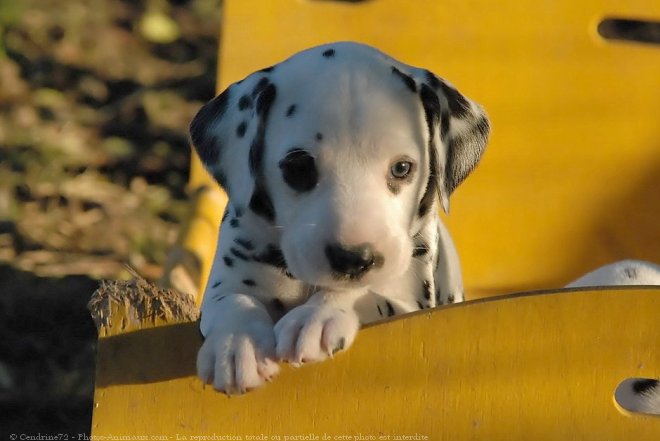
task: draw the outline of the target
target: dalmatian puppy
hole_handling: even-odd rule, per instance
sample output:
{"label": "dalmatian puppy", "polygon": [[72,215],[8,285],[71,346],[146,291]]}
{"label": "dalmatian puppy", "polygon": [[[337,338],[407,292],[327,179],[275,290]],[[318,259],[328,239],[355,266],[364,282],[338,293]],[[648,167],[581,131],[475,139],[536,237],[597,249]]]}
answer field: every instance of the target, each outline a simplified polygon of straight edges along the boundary
{"label": "dalmatian puppy", "polygon": [[213,265],[201,308],[201,331],[205,339],[197,358],[198,377],[226,394],[239,394],[261,386],[278,373],[277,360],[297,365],[323,360],[350,346],[360,326],[380,319],[463,300],[463,291],[458,257],[450,236],[438,217],[439,206],[448,211],[450,195],[474,168],[484,152],[490,125],[482,108],[430,71],[403,64],[371,47],[353,42],[341,42],[308,49],[274,66],[259,71],[234,84],[201,108],[190,125],[191,140],[206,168],[229,195]]}

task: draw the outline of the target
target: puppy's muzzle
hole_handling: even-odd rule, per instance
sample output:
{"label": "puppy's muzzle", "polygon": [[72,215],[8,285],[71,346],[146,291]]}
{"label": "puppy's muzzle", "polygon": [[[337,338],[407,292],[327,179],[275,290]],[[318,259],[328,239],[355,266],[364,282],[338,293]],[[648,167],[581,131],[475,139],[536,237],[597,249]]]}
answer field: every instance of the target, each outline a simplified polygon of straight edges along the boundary
{"label": "puppy's muzzle", "polygon": [[374,267],[379,267],[383,265],[384,259],[382,255],[374,251],[373,247],[369,244],[363,244],[352,247],[344,247],[337,243],[325,245],[325,253],[332,270],[339,278],[358,279]]}

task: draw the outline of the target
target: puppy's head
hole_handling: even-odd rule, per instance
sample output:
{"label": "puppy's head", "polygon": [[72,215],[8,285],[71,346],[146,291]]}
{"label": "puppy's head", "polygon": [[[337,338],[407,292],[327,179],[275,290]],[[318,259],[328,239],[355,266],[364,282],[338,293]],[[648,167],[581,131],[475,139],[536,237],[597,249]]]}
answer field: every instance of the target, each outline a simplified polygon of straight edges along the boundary
{"label": "puppy's head", "polygon": [[191,124],[191,137],[202,161],[236,206],[248,208],[261,218],[279,242],[289,270],[297,278],[311,284],[327,287],[367,284],[399,276],[408,268],[413,252],[413,238],[419,231],[427,216],[435,216],[436,199],[447,209],[450,195],[476,165],[485,147],[489,129],[488,121],[481,108],[431,72],[405,65],[370,47],[355,43],[336,43],[306,50],[279,64],[255,73],[231,86],[201,109]]}

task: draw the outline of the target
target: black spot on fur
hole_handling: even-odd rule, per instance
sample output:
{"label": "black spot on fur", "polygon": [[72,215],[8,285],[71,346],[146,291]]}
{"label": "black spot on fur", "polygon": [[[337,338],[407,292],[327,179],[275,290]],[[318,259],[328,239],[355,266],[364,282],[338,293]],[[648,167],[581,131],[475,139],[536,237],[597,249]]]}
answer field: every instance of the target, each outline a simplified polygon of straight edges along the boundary
{"label": "black spot on fur", "polygon": [[417,87],[415,82],[413,78],[399,70],[396,66],[392,66],[392,73],[396,76],[402,80],[405,85],[411,92],[416,93],[417,91]]}
{"label": "black spot on fur", "polygon": [[312,190],[318,184],[318,172],[315,165],[314,159],[307,151],[295,148],[289,151],[285,157],[279,163],[279,167],[282,172],[282,177],[289,187],[299,192],[304,192]]}
{"label": "black spot on fur", "polygon": [[239,218],[243,216],[243,208],[239,206],[236,206],[234,210],[235,211],[235,215],[238,219]]}
{"label": "black spot on fur", "polygon": [[247,123],[244,121],[237,126],[236,133],[236,135],[240,138],[241,138],[245,135],[247,128]]}
{"label": "black spot on fur", "polygon": [[458,118],[464,118],[470,114],[470,107],[469,103],[465,97],[459,92],[442,81],[440,87],[447,99],[450,111],[453,117]]}
{"label": "black spot on fur", "polygon": [[422,84],[420,91],[420,97],[424,109],[429,138],[429,143],[428,147],[429,153],[429,178],[423,195],[418,207],[418,216],[422,217],[428,213],[434,202],[438,189],[438,174],[437,155],[435,143],[435,126],[439,120],[440,114],[440,102],[435,92],[426,84]]}
{"label": "black spot on fur", "polygon": [[230,221],[230,226],[233,228],[237,228],[240,224],[238,219],[234,218],[233,217]]}
{"label": "black spot on fur", "polygon": [[425,113],[425,117],[428,129],[430,134],[434,134],[434,126],[438,123],[441,110],[440,102],[436,93],[429,87],[425,84],[422,84],[420,91],[420,97]]}
{"label": "black spot on fur", "polygon": [[377,305],[378,312],[381,317],[383,316],[383,313],[380,307],[380,305]]}
{"label": "black spot on fur", "polygon": [[229,267],[232,267],[234,263],[233,259],[228,256],[224,256],[223,259],[224,263]]}
{"label": "black spot on fur", "polygon": [[435,296],[436,300],[436,304],[438,305],[442,305],[443,304],[441,300],[441,295],[440,290],[436,290]]}
{"label": "black spot on fur", "polygon": [[250,251],[254,249],[254,247],[253,243],[249,240],[241,238],[235,238],[234,241],[237,244],[241,246],[247,250]]}
{"label": "black spot on fur", "polygon": [[433,190],[427,183],[427,188],[425,191],[424,196],[419,204],[418,209],[417,216],[421,218],[425,216],[429,211],[433,203]]}
{"label": "black spot on fur", "polygon": [[415,302],[417,303],[418,307],[420,310],[424,309],[424,308],[423,304],[419,301]]}
{"label": "black spot on fur", "polygon": [[273,266],[283,270],[287,270],[287,265],[283,254],[280,248],[274,245],[270,244],[260,253],[255,255],[253,259],[257,262]]}
{"label": "black spot on fur", "polygon": [[321,133],[316,133],[315,138],[318,141],[322,141],[323,139],[323,134]]}
{"label": "black spot on fur", "polygon": [[440,88],[441,86],[441,81],[430,71],[426,70],[425,72],[426,80],[431,87],[436,90]]}
{"label": "black spot on fur", "polygon": [[242,282],[245,286],[253,287],[256,286],[256,282],[254,280],[250,279],[246,279],[242,280]]}
{"label": "black spot on fur", "polygon": [[394,316],[395,315],[395,311],[393,305],[388,301],[386,301],[387,311],[387,316],[390,317]]}
{"label": "black spot on fur", "polygon": [[450,303],[450,304],[455,302],[455,296],[452,294],[451,293],[448,297],[448,303]]}
{"label": "black spot on fur", "polygon": [[295,104],[293,104],[287,108],[286,115],[288,117],[290,117],[294,115],[296,111],[297,107]]}
{"label": "black spot on fur", "polygon": [[343,350],[345,347],[345,339],[343,336],[339,341],[337,345],[333,350],[333,354],[337,353],[339,351]]}
{"label": "black spot on fur", "polygon": [[445,138],[449,131],[450,119],[449,113],[443,110],[441,113],[440,135],[443,139]]}
{"label": "black spot on fur", "polygon": [[253,102],[250,96],[246,95],[244,95],[239,99],[238,106],[240,111],[243,111],[252,107]]}
{"label": "black spot on fur", "polygon": [[429,280],[424,280],[422,286],[423,284],[423,295],[426,300],[430,300],[431,298],[431,292],[432,292],[431,288],[431,284]]}
{"label": "black spot on fur", "polygon": [[226,295],[213,294],[212,299],[216,301],[217,302],[221,301],[226,298]]}
{"label": "black spot on fur", "polygon": [[222,281],[217,281],[212,284],[212,288],[216,288],[221,285]]}
{"label": "black spot on fur", "polygon": [[258,96],[256,106],[257,114],[262,117],[267,113],[276,97],[276,87],[272,83],[268,83],[268,80],[264,78],[266,80],[266,84],[261,92]]}
{"label": "black spot on fur", "polygon": [[322,53],[323,57],[328,58],[334,57],[335,55],[335,50],[333,49],[327,49]]}
{"label": "black spot on fur", "polygon": [[275,309],[281,312],[284,312],[285,310],[285,306],[281,300],[276,298],[274,300],[273,298],[272,304]]}
{"label": "black spot on fur", "polygon": [[627,277],[631,279],[635,279],[638,277],[637,270],[635,267],[624,268],[624,272]]}
{"label": "black spot on fur", "polygon": [[470,113],[470,105],[466,98],[455,89],[447,84],[445,82],[438,78],[431,72],[427,70],[426,73],[426,79],[429,85],[436,91],[441,90],[447,100],[449,108],[453,116],[457,118],[462,118],[466,116]]}
{"label": "black spot on fur", "polygon": [[222,147],[221,143],[214,134],[209,133],[209,127],[224,115],[231,93],[229,88],[222,93],[214,98],[202,107],[195,116],[192,121],[189,128],[192,142],[202,162],[208,165],[213,165],[218,161]]}
{"label": "black spot on fur", "polygon": [[251,95],[252,99],[253,99],[257,98],[260,94],[270,83],[269,79],[265,77],[260,79],[258,83],[256,84],[251,93]]}
{"label": "black spot on fur", "polygon": [[261,158],[260,154],[264,151],[264,140],[257,135],[258,136],[253,139],[251,144],[250,149],[248,160],[248,164],[250,172],[252,176],[256,176],[259,171],[261,163]]}
{"label": "black spot on fur", "polygon": [[258,97],[256,107],[259,118],[259,122],[256,135],[251,144],[249,156],[249,164],[250,170],[255,179],[255,184],[249,205],[250,209],[256,214],[263,217],[270,222],[274,221],[275,217],[275,213],[273,205],[265,185],[262,167],[262,159],[265,146],[265,134],[268,116],[269,111],[276,97],[277,93],[277,88],[266,80],[262,88]]}
{"label": "black spot on fur", "polygon": [[229,186],[227,182],[226,176],[222,171],[215,169],[217,170],[213,170],[213,174],[212,172],[213,177],[218,183],[222,188],[224,188],[227,193],[230,193]]}
{"label": "black spot on fur", "polygon": [[[449,130],[450,120],[449,109],[444,109],[444,107],[441,111],[441,117],[440,136],[443,137],[447,134]],[[426,80],[427,82],[433,90],[437,91],[441,89],[444,83],[437,77],[431,72],[427,70],[426,73]]]}
{"label": "black spot on fur", "polygon": [[641,379],[643,380],[638,380],[633,383],[633,388],[634,392],[638,394],[642,394],[655,388],[660,386],[660,381],[655,379]]}
{"label": "black spot on fur", "polygon": [[255,184],[255,188],[249,202],[249,208],[256,214],[271,222],[275,221],[275,213],[273,204],[269,194],[260,182]]}
{"label": "black spot on fur", "polygon": [[245,254],[239,250],[233,247],[230,248],[230,253],[237,258],[242,259],[240,260],[248,261],[249,259],[249,257]]}

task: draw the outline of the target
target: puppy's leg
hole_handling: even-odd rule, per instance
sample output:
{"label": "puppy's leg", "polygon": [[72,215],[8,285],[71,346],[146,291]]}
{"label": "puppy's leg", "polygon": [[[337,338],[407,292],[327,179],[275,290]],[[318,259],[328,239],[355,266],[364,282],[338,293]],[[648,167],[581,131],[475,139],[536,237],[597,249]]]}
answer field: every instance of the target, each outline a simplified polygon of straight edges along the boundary
{"label": "puppy's leg", "polygon": [[229,394],[242,393],[261,386],[279,372],[274,353],[275,341],[273,330],[273,322],[266,309],[259,301],[250,295],[218,292],[205,298],[201,320],[201,330],[205,340],[198,354],[197,361],[198,376],[204,381],[213,385],[216,390]]}
{"label": "puppy's leg", "polygon": [[273,329],[274,319],[282,314],[286,305],[295,304],[300,292],[300,282],[289,279],[280,268],[263,262],[270,249],[267,243],[249,227],[251,221],[248,214],[234,208],[229,205],[223,221],[223,227],[201,309],[201,330],[205,340],[198,354],[197,365],[199,378],[228,394],[241,393],[260,386],[277,374],[279,369],[275,358],[275,337]]}
{"label": "puppy's leg", "polygon": [[321,291],[313,295],[306,303],[291,310],[274,326],[277,344],[276,351],[278,358],[296,365],[308,362],[321,361],[333,356],[337,351],[347,349],[353,342],[360,325],[360,319],[355,309],[356,301],[368,294],[366,288],[362,290],[346,291]]}

